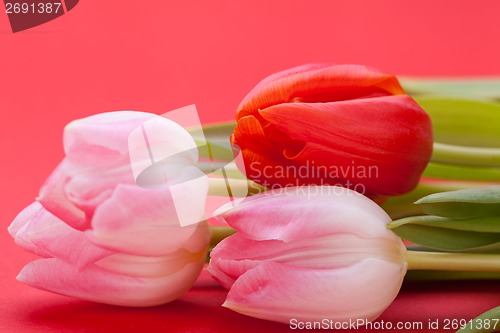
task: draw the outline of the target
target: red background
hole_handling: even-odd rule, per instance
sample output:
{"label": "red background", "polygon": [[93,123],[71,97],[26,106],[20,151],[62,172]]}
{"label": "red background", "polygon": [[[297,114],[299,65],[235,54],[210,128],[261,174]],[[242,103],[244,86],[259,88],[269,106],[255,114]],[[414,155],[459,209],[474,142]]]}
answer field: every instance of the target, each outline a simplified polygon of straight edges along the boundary
{"label": "red background", "polygon": [[[11,33],[6,13],[0,12],[0,178],[0,234],[1,258],[0,332],[127,332],[185,331],[190,332],[221,332],[288,331],[288,327],[242,316],[220,307],[225,292],[204,274],[195,288],[178,301],[152,309],[126,309],[80,301],[39,291],[18,283],[15,279],[17,272],[33,257],[16,246],[5,229],[17,213],[34,199],[41,184],[63,156],[61,136],[64,125],[74,119],[105,111],[129,109],[161,113],[195,102],[204,123],[232,119],[237,104],[259,80],[273,72],[309,62],[358,63],[373,66],[397,75],[428,76],[500,76],[500,1],[485,1],[397,1],[224,1],[164,1],[82,0],[72,11],[53,21],[20,33]],[[468,319],[500,303],[500,287],[498,283],[408,283],[398,298],[380,319],[392,322],[437,319]]]}

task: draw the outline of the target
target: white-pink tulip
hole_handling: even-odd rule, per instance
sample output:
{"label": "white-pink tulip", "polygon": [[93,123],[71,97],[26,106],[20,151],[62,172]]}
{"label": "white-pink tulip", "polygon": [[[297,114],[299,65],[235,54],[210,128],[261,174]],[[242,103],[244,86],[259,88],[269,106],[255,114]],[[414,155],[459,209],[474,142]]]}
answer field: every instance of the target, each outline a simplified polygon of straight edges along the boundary
{"label": "white-pink tulip", "polygon": [[[19,214],[9,227],[9,232],[20,246],[42,257],[26,265],[17,277],[19,281],[40,289],[97,302],[128,306],[150,306],[166,303],[180,296],[195,282],[204,264],[211,233],[206,223],[194,223],[204,219],[204,208],[209,182],[195,166],[198,157],[195,143],[187,131],[174,122],[150,113],[124,111],[99,114],[69,123],[64,132],[64,147],[66,156],[42,187],[39,198]],[[162,157],[172,156],[172,160],[156,163],[155,156],[138,152],[140,144],[130,141],[131,134],[147,127],[152,131],[148,142],[150,151]],[[138,183],[140,176],[133,173],[138,170],[145,176],[151,169],[153,176],[147,177],[147,185]],[[186,227],[179,220],[179,215],[190,220]]]}
{"label": "white-pink tulip", "polygon": [[213,277],[229,290],[224,306],[245,315],[284,323],[329,320],[342,323],[360,319],[372,322],[389,306],[399,292],[407,267],[405,260],[405,247],[401,240],[385,227],[390,218],[378,205],[360,194],[340,187],[305,187],[301,188],[285,188],[278,192],[266,192],[243,200],[232,209],[225,211],[226,207],[222,207],[220,217],[238,232],[225,239],[212,251],[209,270]]}

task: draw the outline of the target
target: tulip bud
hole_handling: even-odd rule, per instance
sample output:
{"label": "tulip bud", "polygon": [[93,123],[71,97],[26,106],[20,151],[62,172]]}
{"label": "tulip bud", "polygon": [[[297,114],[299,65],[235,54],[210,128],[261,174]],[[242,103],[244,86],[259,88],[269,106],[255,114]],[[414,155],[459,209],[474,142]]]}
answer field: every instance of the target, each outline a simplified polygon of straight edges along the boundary
{"label": "tulip bud", "polygon": [[[25,266],[18,276],[18,280],[36,288],[92,301],[125,306],[150,306],[166,303],[178,297],[195,282],[204,264],[209,242],[210,234],[207,223],[191,223],[203,220],[208,181],[201,171],[195,167],[198,159],[195,142],[182,127],[171,121],[153,114],[137,112],[110,112],[71,122],[64,130],[64,145],[66,156],[42,187],[38,200],[23,210],[8,228],[17,244],[44,258],[32,262]],[[137,141],[130,141],[134,133],[141,132],[152,127],[155,135],[147,137],[150,153],[140,154]],[[175,163],[155,163],[154,158],[157,151],[166,152],[168,156],[175,156]],[[139,183],[140,175],[149,173],[147,181],[146,185]],[[183,227],[179,215],[192,221]],[[142,170],[141,174],[135,175],[136,170]]]}
{"label": "tulip bud", "polygon": [[235,208],[225,211],[226,207],[221,208],[221,218],[238,232],[220,242],[212,252],[209,270],[213,277],[229,290],[224,306],[243,314],[258,318],[290,324],[291,319],[301,321],[320,321],[324,319],[340,322],[359,319],[369,321],[376,319],[394,299],[398,293],[407,269],[405,259],[406,249],[401,240],[385,227],[390,220],[386,213],[372,201],[358,193],[342,187],[317,187],[290,188],[265,192],[245,199],[237,204]]}
{"label": "tulip bud", "polygon": [[406,95],[395,77],[364,66],[352,65],[305,65],[274,74],[263,80],[243,99],[237,110],[237,125],[231,137],[232,144],[242,152],[247,177],[269,188],[309,185],[337,185],[349,188],[372,197],[400,195],[414,189],[432,154],[432,130],[430,118],[414,100]]}

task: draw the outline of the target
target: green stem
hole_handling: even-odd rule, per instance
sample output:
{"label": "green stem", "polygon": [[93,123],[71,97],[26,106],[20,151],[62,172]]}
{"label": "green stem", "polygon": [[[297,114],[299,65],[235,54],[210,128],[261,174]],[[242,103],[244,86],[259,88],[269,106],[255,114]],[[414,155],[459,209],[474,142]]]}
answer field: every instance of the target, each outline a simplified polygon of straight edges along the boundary
{"label": "green stem", "polygon": [[203,131],[206,137],[225,137],[227,140],[232,133],[236,125],[236,121],[227,121],[225,122],[215,123],[211,124],[203,125]]}
{"label": "green stem", "polygon": [[256,194],[262,192],[266,190],[266,188],[250,180],[242,179],[235,179],[213,178],[209,178],[209,187],[208,196],[228,196],[228,187],[230,187],[233,196],[241,197],[245,197],[248,195]]}
{"label": "green stem", "polygon": [[212,163],[210,162],[200,162],[196,165],[200,170],[207,174],[211,174],[223,177],[239,179],[247,179],[245,175],[237,168],[235,163],[233,162],[226,163],[226,162],[221,163],[217,162]]}
{"label": "green stem", "polygon": [[406,273],[405,278],[406,281],[452,281],[456,280],[460,281],[467,280],[500,280],[500,272],[470,272],[454,271],[450,271],[422,270],[411,270]]}
{"label": "green stem", "polygon": [[500,100],[500,80],[497,78],[479,77],[475,78],[462,78],[458,79],[436,78],[428,79],[409,77],[397,77],[409,95],[436,95],[464,97],[470,97],[486,99]]}
{"label": "green stem", "polygon": [[496,148],[470,147],[445,144],[436,142],[434,144],[433,153],[431,161],[434,162],[448,164],[454,164],[468,166],[493,167],[500,167],[500,149]]}
{"label": "green stem", "polygon": [[491,168],[477,167],[452,165],[436,163],[430,162],[424,171],[423,176],[433,178],[453,180],[488,182],[500,182],[500,168]]}
{"label": "green stem", "polygon": [[230,227],[220,226],[212,226],[210,227],[211,231],[211,236],[210,247],[214,247],[220,242],[227,237],[228,237],[235,233],[236,231]]}
{"label": "green stem", "polygon": [[500,272],[500,254],[465,253],[432,252],[407,251],[406,259],[408,263],[408,270],[425,270],[448,271],[459,271],[482,272]]}

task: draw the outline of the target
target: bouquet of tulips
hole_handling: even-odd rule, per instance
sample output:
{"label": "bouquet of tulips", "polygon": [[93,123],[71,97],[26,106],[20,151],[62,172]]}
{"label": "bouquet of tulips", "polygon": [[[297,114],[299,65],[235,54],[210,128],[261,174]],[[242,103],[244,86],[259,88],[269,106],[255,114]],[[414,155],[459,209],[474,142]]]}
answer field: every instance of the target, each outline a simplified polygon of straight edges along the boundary
{"label": "bouquet of tulips", "polygon": [[[24,267],[17,279],[36,288],[87,300],[125,306],[152,306],[175,300],[193,285],[211,253],[207,270],[228,292],[224,306],[245,315],[290,324],[292,319],[309,323],[327,318],[335,322],[376,319],[396,297],[406,275],[422,278],[453,278],[453,271],[468,277],[500,278],[500,106],[497,102],[499,84],[494,81],[432,81],[401,79],[361,65],[305,65],[277,73],[262,80],[242,101],[236,111],[236,122],[188,127],[177,121],[149,113],[126,111],[104,113],[71,122],[64,130],[65,157],[43,185],[38,198],[17,216],[8,229],[18,245],[42,257]],[[207,202],[216,195],[226,196],[226,203],[215,210],[207,210]],[[482,321],[500,317],[500,307],[479,316]],[[473,321],[461,331],[475,331]]]}

